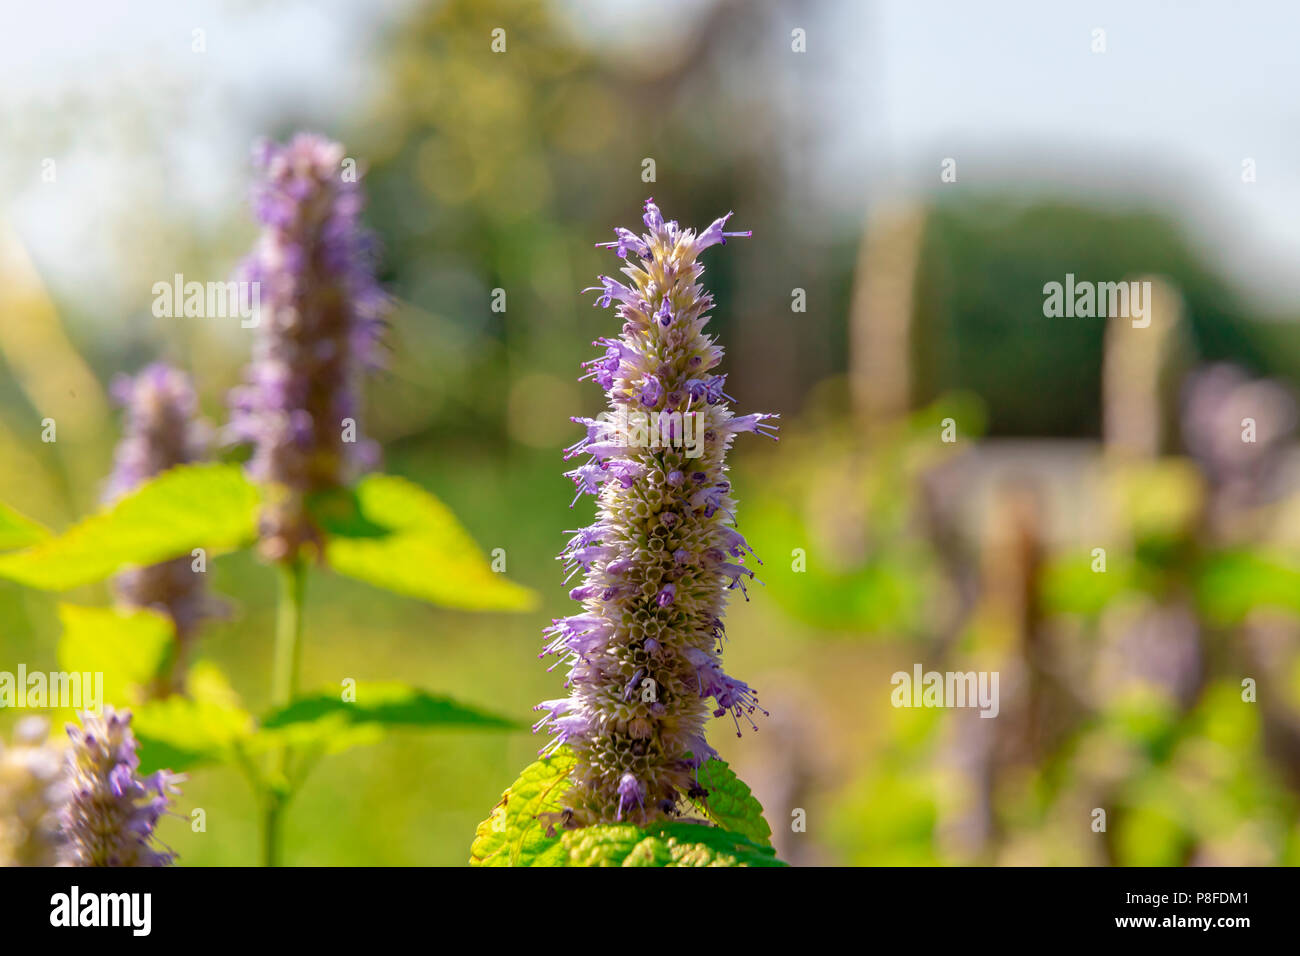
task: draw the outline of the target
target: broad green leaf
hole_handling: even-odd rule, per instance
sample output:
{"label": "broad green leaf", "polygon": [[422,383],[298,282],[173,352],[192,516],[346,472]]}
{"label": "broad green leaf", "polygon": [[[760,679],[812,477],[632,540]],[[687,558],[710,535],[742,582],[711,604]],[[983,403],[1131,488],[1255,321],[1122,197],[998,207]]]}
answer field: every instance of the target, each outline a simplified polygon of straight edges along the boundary
{"label": "broad green leaf", "polygon": [[361,523],[392,529],[386,537],[331,537],[327,544],[327,562],[336,572],[394,592],[448,607],[470,610],[530,610],[536,603],[536,594],[492,571],[486,558],[449,509],[435,497],[404,478],[376,474],[363,479],[356,489]]}
{"label": "broad green leaf", "polygon": [[470,863],[475,866],[564,865],[566,851],[558,839],[546,836],[547,824],[537,820],[538,814],[560,810],[560,797],[569,786],[568,775],[576,762],[571,752],[562,747],[552,756],[529,765],[506,791],[488,818],[479,825],[471,848]]}
{"label": "broad green leaf", "polygon": [[50,533],[43,526],[19,513],[0,501],[0,551],[7,551],[32,546],[48,538]]}
{"label": "broad green leaf", "polygon": [[641,828],[624,824],[603,824],[565,832],[559,837],[567,856],[563,866],[639,866],[662,867],[750,866],[773,867],[785,866],[772,849],[754,843],[737,833],[699,823],[672,822]]}
{"label": "broad green leaf", "polygon": [[764,817],[762,807],[748,786],[735,775],[726,762],[719,759],[711,759],[704,763],[699,772],[699,782],[708,793],[707,797],[696,802],[708,818],[724,829],[741,835],[762,846],[771,846],[771,830]]}
{"label": "broad green leaf", "polygon": [[176,467],[143,484],[109,508],[86,519],[59,535],[24,550],[0,555],[0,576],[29,586],[49,590],[65,590],[105,578],[127,565],[150,565],[188,553],[199,545],[213,551],[232,550],[254,539],[259,493],[236,465],[208,464]]}
{"label": "broad green leaf", "polygon": [[264,718],[259,737],[273,737],[286,744],[324,743],[330,752],[377,738],[379,730],[395,728],[433,728],[455,726],[476,729],[521,729],[519,723],[401,683],[360,683],[355,686],[355,701],[345,701],[340,692],[330,691],[304,697]]}
{"label": "broad green leaf", "polygon": [[[505,792],[487,820],[479,825],[471,850],[471,866],[782,866],[771,848],[754,843],[743,834],[701,823],[671,822],[642,828],[627,824],[606,824],[548,834],[549,822],[537,819],[541,814],[560,812],[575,760],[571,752],[562,747],[553,757],[533,762]],[[736,816],[752,829],[757,829],[745,816],[749,809],[735,785],[744,788],[724,766],[710,769],[708,779],[735,798],[744,811]]]}
{"label": "broad green leaf", "polygon": [[129,706],[141,699],[141,691],[156,678],[170,659],[174,641],[174,625],[164,614],[151,610],[139,609],[130,611],[98,607],[87,607],[64,604],[58,608],[63,629],[58,646],[57,655],[60,668],[66,672],[103,674],[103,702],[120,707]]}
{"label": "broad green leaf", "polygon": [[566,831],[557,841],[564,850],[559,862],[550,864],[560,866],[640,866],[661,867],[670,865],[672,858],[665,843],[632,825],[614,824],[587,827],[574,831]]}
{"label": "broad green leaf", "polygon": [[198,662],[191,671],[188,679],[189,697],[173,695],[161,700],[150,701],[136,708],[133,726],[140,743],[141,770],[146,773],[161,768],[179,771],[203,764],[232,762],[236,757],[238,748],[249,749],[255,729],[255,722],[218,668],[210,663]]}
{"label": "broad green leaf", "polygon": [[362,512],[358,494],[354,488],[337,488],[307,496],[306,507],[313,520],[328,536],[348,538],[382,538],[392,533],[391,529],[370,522]]}

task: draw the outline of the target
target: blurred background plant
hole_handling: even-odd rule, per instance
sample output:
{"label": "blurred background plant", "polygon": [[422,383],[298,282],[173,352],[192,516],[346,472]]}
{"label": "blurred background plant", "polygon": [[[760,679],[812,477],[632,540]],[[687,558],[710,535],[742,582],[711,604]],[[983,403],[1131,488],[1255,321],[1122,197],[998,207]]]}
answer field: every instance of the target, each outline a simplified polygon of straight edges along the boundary
{"label": "blurred background plant", "polygon": [[[1300,180],[1284,163],[1294,146],[1276,121],[1298,68],[1282,41],[1300,14],[1281,5],[1243,17],[1109,5],[1011,3],[978,14],[955,3],[673,0],[667,12],[592,0],[432,0],[256,6],[217,0],[196,12],[145,3],[128,15],[135,41],[88,3],[63,28],[62,58],[37,65],[15,46],[1,76],[10,124],[0,140],[0,501],[55,529],[93,508],[118,434],[104,383],[160,359],[192,370],[202,412],[217,421],[250,345],[237,321],[153,316],[153,282],[226,279],[253,236],[242,194],[248,141],[310,125],[348,143],[372,197],[365,218],[384,244],[380,279],[395,298],[388,368],[366,386],[367,430],[385,446],[386,470],[437,492],[487,552],[500,547],[508,575],[544,595],[533,615],[477,615],[374,598],[344,578],[315,595],[304,685],[390,677],[448,689],[519,719],[554,686],[536,659],[543,624],[567,605],[554,555],[574,524],[557,456],[578,435],[567,416],[599,411],[575,375],[608,320],[576,294],[605,263],[592,238],[653,195],[688,223],[740,208],[755,238],[709,266],[729,384],[740,405],[782,412],[781,445],[737,449],[741,529],[767,562],[752,601],[733,608],[728,661],[752,678],[773,718],[744,741],[715,731],[721,753],[764,802],[779,856],[794,863],[1294,863],[1300,860],[1300,522],[1293,394],[1300,381],[1293,216]],[[463,863],[476,822],[542,742],[519,734],[390,737],[321,765],[287,825],[292,863]],[[212,562],[211,591],[231,598],[230,614],[205,628],[204,656],[264,710],[275,595],[252,556],[238,552]],[[256,811],[234,768],[192,772],[184,801],[208,809],[207,833],[164,820],[161,834],[188,865],[242,863],[256,855]],[[928,670],[998,669],[1002,714],[891,708],[889,675],[919,662]],[[55,667],[60,621],[50,598],[0,581],[0,666]],[[1065,278],[1152,281],[1152,326],[1134,329],[1125,317],[1045,318],[1042,286]],[[3,43],[49,47],[53,13],[26,11]],[[73,593],[79,603],[104,603],[98,584]],[[40,441],[45,418],[58,422],[58,442]],[[1092,52],[1098,25],[1111,46]]]}

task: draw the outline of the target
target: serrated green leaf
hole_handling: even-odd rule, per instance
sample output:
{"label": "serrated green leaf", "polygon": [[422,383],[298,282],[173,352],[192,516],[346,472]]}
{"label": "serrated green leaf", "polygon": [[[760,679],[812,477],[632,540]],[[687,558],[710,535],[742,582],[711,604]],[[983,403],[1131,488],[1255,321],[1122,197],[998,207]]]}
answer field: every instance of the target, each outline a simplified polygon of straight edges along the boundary
{"label": "serrated green leaf", "polygon": [[763,815],[763,808],[748,786],[735,775],[726,762],[720,759],[710,759],[699,769],[699,782],[709,795],[697,802],[708,818],[724,829],[741,835],[762,846],[770,846],[772,833]]}
{"label": "serrated green leaf", "polygon": [[58,608],[62,629],[57,651],[59,666],[65,673],[103,673],[103,702],[120,707],[131,706],[142,698],[142,692],[157,676],[170,659],[174,642],[174,625],[164,614],[147,609],[125,610],[64,604]]}
{"label": "serrated green leaf", "polygon": [[348,725],[378,724],[387,727],[426,727],[456,726],[487,729],[522,729],[519,723],[398,682],[360,683],[355,686],[355,701],[344,701],[340,692],[330,691],[303,697],[267,716],[261,724],[266,731],[286,729],[299,725],[336,721]]}
{"label": "serrated green leaf", "polygon": [[4,503],[0,501],[0,552],[29,547],[47,539],[50,535],[49,531],[38,523],[24,516]]}
{"label": "serrated green leaf", "polygon": [[387,590],[443,606],[468,610],[529,610],[536,605],[536,594],[492,571],[482,552],[443,502],[406,479],[386,475],[372,475],[362,479],[355,491],[363,522],[392,530],[386,537],[331,537],[327,543],[327,563],[338,573]]}
{"label": "serrated green leaf", "polygon": [[[642,828],[627,824],[603,824],[547,835],[548,822],[538,820],[540,814],[560,812],[575,758],[567,748],[560,748],[553,757],[533,762],[505,792],[489,817],[478,826],[469,861],[474,866],[784,866],[772,849],[751,841],[744,834],[701,823],[671,822]],[[707,778],[736,799],[742,818],[751,810],[733,782],[746,789],[723,765],[711,769]],[[701,782],[707,777],[702,769]]]}
{"label": "serrated green leaf", "polygon": [[577,761],[570,751],[563,747],[552,756],[529,765],[506,791],[488,818],[479,825],[470,851],[470,864],[476,866],[533,866],[564,865],[566,851],[559,839],[546,836],[547,824],[538,821],[537,814],[560,809],[560,797],[569,786],[568,775]]}
{"label": "serrated green leaf", "polygon": [[23,550],[0,555],[0,576],[29,586],[49,590],[65,590],[106,578],[126,565],[150,565],[188,553],[200,545],[212,552],[234,549],[254,539],[259,493],[235,465],[207,464],[176,467],[141,485],[111,507],[78,523],[62,534]]}
{"label": "serrated green leaf", "polygon": [[771,848],[759,846],[739,834],[716,827],[696,823],[672,822],[642,828],[624,824],[603,824],[564,832],[560,838],[567,855],[564,866],[648,866],[657,867],[752,866],[771,867],[784,866]]}
{"label": "serrated green leaf", "polygon": [[564,861],[556,865],[567,866],[668,866],[671,861],[671,856],[665,843],[632,825],[615,824],[592,826],[566,832],[558,838],[566,854]]}

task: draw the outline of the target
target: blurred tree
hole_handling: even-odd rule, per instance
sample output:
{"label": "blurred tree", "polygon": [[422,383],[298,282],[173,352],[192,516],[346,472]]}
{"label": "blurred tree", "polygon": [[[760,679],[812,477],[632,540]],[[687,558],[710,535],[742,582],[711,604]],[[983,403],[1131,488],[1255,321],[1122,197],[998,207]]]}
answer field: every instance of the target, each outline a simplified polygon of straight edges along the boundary
{"label": "blurred tree", "polygon": [[1255,319],[1222,279],[1194,254],[1172,221],[1155,213],[1118,211],[1051,202],[1028,204],[993,195],[937,203],[930,219],[919,268],[913,353],[916,366],[914,401],[922,403],[951,388],[970,389],[987,401],[990,435],[1100,436],[1101,432],[1101,374],[1104,318],[1045,318],[1043,285],[1073,273],[1078,280],[1115,281],[1147,274],[1164,275],[1181,293],[1194,350],[1204,359],[1232,359],[1256,371],[1296,378],[1300,371],[1300,326]]}
{"label": "blurred tree", "polygon": [[[359,125],[355,146],[369,162],[370,220],[385,240],[384,279],[410,310],[393,321],[401,330],[389,400],[376,402],[376,416],[405,416],[391,428],[400,433],[437,419],[443,435],[494,433],[548,448],[566,444],[568,416],[596,407],[595,392],[580,398],[571,383],[592,338],[609,331],[609,314],[594,315],[578,291],[620,266],[608,251],[593,248],[619,225],[638,226],[642,201],[651,194],[682,225],[702,226],[732,208],[737,228],[752,228],[759,241],[710,269],[710,290],[727,306],[715,315],[720,334],[736,343],[728,362],[732,390],[742,403],[791,409],[811,381],[842,365],[843,310],[834,305],[847,294],[849,250],[828,258],[829,236],[810,241],[796,198],[785,185],[799,112],[774,93],[783,74],[764,66],[789,53],[770,38],[783,3],[743,4],[728,0],[706,8],[672,40],[653,35],[643,49],[587,48],[545,0],[451,0],[420,5],[387,41],[385,86],[372,114]],[[791,292],[797,286],[812,304],[804,314],[791,313]],[[741,85],[721,81],[726,75],[747,77]]]}

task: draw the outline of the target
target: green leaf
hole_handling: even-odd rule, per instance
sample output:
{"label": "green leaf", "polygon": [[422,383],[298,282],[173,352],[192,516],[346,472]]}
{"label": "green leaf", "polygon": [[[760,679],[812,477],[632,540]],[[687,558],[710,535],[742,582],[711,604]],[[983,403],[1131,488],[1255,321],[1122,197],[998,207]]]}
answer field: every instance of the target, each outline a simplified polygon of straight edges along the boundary
{"label": "green leaf", "polygon": [[536,594],[492,571],[486,558],[449,509],[435,497],[404,478],[374,474],[362,480],[356,490],[362,522],[392,530],[386,537],[331,537],[327,543],[327,562],[336,572],[394,592],[448,607],[470,610],[529,610],[536,605]]}
{"label": "green leaf", "polygon": [[720,759],[710,759],[699,769],[699,782],[708,793],[708,797],[696,802],[700,809],[715,823],[724,829],[741,835],[762,846],[771,846],[771,830],[764,817],[762,806],[745,783],[739,779],[726,763]]}
{"label": "green leaf", "polygon": [[32,587],[49,590],[65,590],[103,579],[127,565],[148,565],[186,554],[199,545],[213,551],[231,550],[251,541],[255,534],[259,493],[236,465],[206,464],[176,467],[143,484],[108,509],[86,519],[59,535],[24,550],[0,555],[0,576]]}
{"label": "green leaf", "polygon": [[720,828],[697,823],[671,822],[643,828],[625,824],[603,824],[564,832],[560,838],[567,858],[560,866],[643,866],[658,867],[749,866],[776,867],[786,865],[776,857],[774,850],[757,845],[740,835]]}
{"label": "green leaf", "polygon": [[286,730],[292,733],[307,725],[353,726],[378,725],[387,728],[405,727],[420,728],[455,726],[484,729],[522,729],[522,724],[398,682],[356,684],[354,701],[344,701],[340,692],[328,691],[301,698],[267,716],[262,723],[264,731]]}
{"label": "green leaf", "polygon": [[349,538],[382,538],[392,533],[392,529],[373,523],[363,514],[359,497],[354,488],[336,488],[327,491],[311,494],[306,497],[306,507],[314,522],[330,536]]}
{"label": "green leaf", "polygon": [[168,617],[156,611],[140,609],[131,611],[61,604],[58,610],[63,629],[58,645],[57,656],[60,668],[65,672],[102,673],[104,702],[120,707],[135,704],[142,696],[141,691],[155,679],[170,659],[174,642],[174,626]]}
{"label": "green leaf", "polygon": [[[502,799],[477,830],[469,858],[473,866],[783,866],[772,849],[749,840],[744,834],[705,824],[681,821],[657,824],[643,828],[628,824],[603,824],[547,835],[548,823],[537,819],[540,814],[560,812],[575,758],[567,748],[561,748],[554,756],[532,763],[504,793]],[[758,828],[747,816],[750,802],[757,806],[749,792],[723,765],[709,769],[707,778],[731,798],[740,812],[729,814],[754,831]],[[707,777],[702,768],[701,783]]]}
{"label": "green leaf", "polygon": [[560,798],[569,785],[568,776],[577,761],[567,748],[560,748],[554,755],[530,764],[506,791],[488,818],[478,826],[470,854],[470,864],[476,866],[527,866],[564,865],[566,852],[560,840],[546,835],[547,825],[536,820],[539,813],[560,810]]}
{"label": "green leaf", "polygon": [[563,850],[562,862],[551,864],[561,866],[642,866],[661,867],[670,865],[672,858],[664,841],[648,835],[635,825],[613,824],[586,827],[575,831],[566,831],[558,840]]}
{"label": "green leaf", "polygon": [[49,538],[49,531],[36,522],[24,516],[0,501],[0,551],[7,551],[31,546]]}
{"label": "green leaf", "polygon": [[140,743],[141,772],[147,773],[164,768],[179,772],[203,764],[232,762],[251,743],[255,729],[253,717],[242,706],[237,695],[219,669],[212,663],[198,662],[188,677],[189,697],[173,695],[161,700],[150,701],[136,708],[133,728]]}

